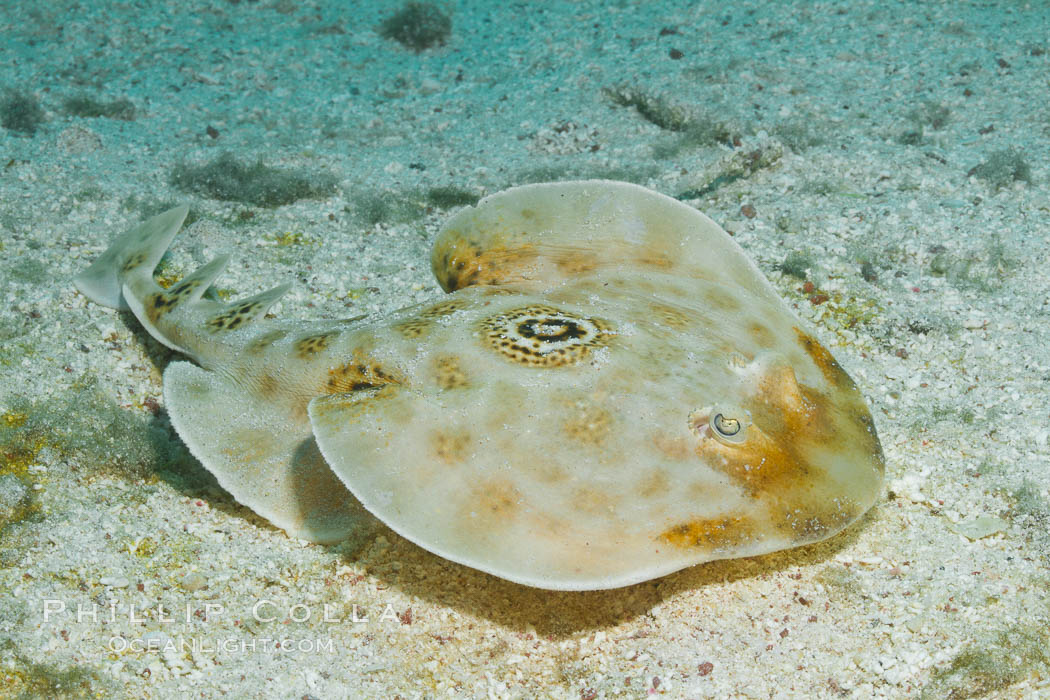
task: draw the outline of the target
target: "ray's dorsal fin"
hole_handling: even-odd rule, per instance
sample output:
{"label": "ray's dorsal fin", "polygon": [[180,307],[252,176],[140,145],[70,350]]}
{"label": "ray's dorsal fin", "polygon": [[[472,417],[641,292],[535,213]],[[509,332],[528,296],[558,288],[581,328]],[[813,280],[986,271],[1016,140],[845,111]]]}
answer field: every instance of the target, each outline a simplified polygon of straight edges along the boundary
{"label": "ray's dorsal fin", "polygon": [[249,298],[227,303],[204,298],[205,292],[229,262],[229,255],[220,255],[168,289],[161,288],[153,278],[155,269],[188,214],[188,206],[182,205],[155,216],[118,237],[89,268],[74,278],[75,287],[93,301],[112,308],[131,310],[146,330],[164,345],[187,355],[206,368],[213,368],[229,357],[232,347],[248,341],[250,335],[240,332],[253,321],[263,316],[290,288],[290,284],[283,284]]}
{"label": "ray's dorsal fin", "polygon": [[98,257],[90,267],[74,277],[74,284],[78,290],[95,303],[121,310],[130,309],[123,296],[124,277],[131,271],[145,269],[151,274],[185,220],[189,209],[188,205],[181,205],[153,217],[129,230],[112,242],[105,252]]}

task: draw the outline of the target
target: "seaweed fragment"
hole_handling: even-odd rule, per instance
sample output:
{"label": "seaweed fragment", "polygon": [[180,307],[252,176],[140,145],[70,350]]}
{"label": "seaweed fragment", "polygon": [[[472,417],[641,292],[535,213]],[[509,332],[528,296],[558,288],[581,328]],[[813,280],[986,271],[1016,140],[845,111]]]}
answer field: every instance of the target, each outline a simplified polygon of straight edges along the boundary
{"label": "seaweed fragment", "polygon": [[430,188],[426,191],[425,196],[426,202],[431,205],[440,209],[448,209],[454,207],[472,205],[476,204],[480,197],[470,191],[452,186],[438,186]]}
{"label": "seaweed fragment", "polygon": [[796,153],[800,153],[812,147],[822,145],[825,141],[824,137],[814,128],[814,121],[810,119],[794,119],[773,126],[772,132],[782,143]]}
{"label": "seaweed fragment", "polygon": [[949,698],[956,700],[986,696],[991,693],[1004,690],[1038,672],[1046,672],[1050,665],[1050,639],[1044,626],[1015,626],[998,630],[962,649],[952,660],[949,666],[934,673],[930,685],[923,689],[922,698]]}
{"label": "seaweed fragment", "polygon": [[64,110],[70,115],[83,118],[106,118],[130,121],[135,120],[136,112],[134,104],[126,98],[105,102],[93,98],[85,94],[81,94],[66,99],[63,104]]}
{"label": "seaweed fragment", "polygon": [[660,128],[673,133],[676,138],[654,145],[654,155],[658,160],[673,157],[683,150],[698,147],[732,143],[738,137],[733,129],[721,121],[638,86],[627,84],[619,84],[614,86],[603,88],[602,92],[614,105],[633,108],[642,118]]}
{"label": "seaweed fragment", "polygon": [[697,199],[712,193],[718,189],[750,176],[759,171],[773,166],[779,161],[783,154],[782,147],[775,143],[768,146],[748,151],[736,151],[729,160],[723,164],[719,172],[704,185],[700,187],[684,191],[674,196],[680,200]]}
{"label": "seaweed fragment", "polygon": [[811,255],[797,251],[792,251],[787,255],[783,261],[775,266],[777,270],[785,274],[804,281],[808,278],[810,270],[815,268],[816,264]]}
{"label": "seaweed fragment", "polygon": [[37,98],[30,94],[15,90],[7,90],[3,98],[0,102],[0,125],[9,130],[27,136],[33,136],[39,127],[45,120],[45,114]]}
{"label": "seaweed fragment", "polygon": [[973,167],[967,172],[967,176],[974,176],[985,181],[997,190],[1007,186],[1016,181],[1031,182],[1031,171],[1030,166],[1020,151],[1014,148],[1009,148],[994,152],[983,162]]}
{"label": "seaweed fragment", "polygon": [[441,46],[446,43],[451,33],[452,25],[451,18],[434,4],[427,2],[408,2],[397,12],[382,23],[378,33],[385,38],[396,40],[404,46],[418,52],[433,46]]}
{"label": "seaweed fragment", "polygon": [[958,289],[970,289],[980,292],[989,293],[1001,287],[1017,264],[999,236],[992,236],[986,244],[983,250],[974,250],[955,255],[942,245],[933,246],[929,251],[932,255],[927,268],[931,275],[945,278],[950,284]]}
{"label": "seaweed fragment", "polygon": [[641,117],[662,129],[679,132],[684,131],[694,122],[693,116],[688,108],[675,103],[660,95],[652,93],[639,87],[626,84],[621,84],[602,89],[602,93],[615,104],[622,107],[633,107]]}
{"label": "seaweed fragment", "polygon": [[374,226],[381,223],[408,223],[422,217],[425,213],[425,204],[423,196],[416,192],[403,192],[398,195],[376,191],[364,191],[354,195],[353,200],[355,219],[368,226]]}
{"label": "seaweed fragment", "polygon": [[20,699],[43,698],[62,698],[73,699],[103,697],[104,693],[96,685],[99,680],[96,671],[87,666],[77,665],[65,667],[50,663],[45,664],[33,662],[16,652],[14,665],[0,666],[0,678],[4,678],[4,684],[1,688],[12,693],[4,696]]}
{"label": "seaweed fragment", "polygon": [[242,163],[229,151],[221,154],[209,163],[197,166],[182,164],[176,166],[170,178],[171,184],[181,190],[214,199],[238,202],[263,207],[275,207],[292,203],[301,199],[322,198],[334,191],[335,179],[327,174],[316,175],[299,170],[276,168],[264,164],[261,159],[252,164]]}

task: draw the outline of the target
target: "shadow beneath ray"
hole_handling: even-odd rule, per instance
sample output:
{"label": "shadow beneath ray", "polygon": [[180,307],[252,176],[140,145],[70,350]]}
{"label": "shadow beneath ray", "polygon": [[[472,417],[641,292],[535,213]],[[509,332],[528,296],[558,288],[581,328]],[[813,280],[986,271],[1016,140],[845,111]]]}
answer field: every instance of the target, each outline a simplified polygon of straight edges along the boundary
{"label": "shadow beneath ray", "polygon": [[[338,544],[343,552],[357,552],[375,535],[381,524],[342,483],[327,464],[319,449],[316,439],[311,436],[298,445],[293,454],[294,468],[292,472],[293,490],[297,497],[294,508],[301,520],[312,524],[310,528],[314,534],[314,541],[325,544]],[[324,536],[325,531],[345,533],[333,538]]]}
{"label": "shadow beneath ray", "polygon": [[394,588],[434,605],[450,609],[467,617],[482,618],[519,633],[557,639],[627,623],[650,613],[654,607],[682,593],[699,590],[708,586],[773,575],[825,563],[841,551],[854,545],[862,529],[871,525],[877,507],[844,531],[825,541],[755,557],[715,561],[690,567],[657,579],[621,588],[596,591],[552,591],[520,585],[443,559],[426,551],[385,528],[379,531],[392,543],[389,548],[365,562],[369,573],[380,581],[380,586]]}

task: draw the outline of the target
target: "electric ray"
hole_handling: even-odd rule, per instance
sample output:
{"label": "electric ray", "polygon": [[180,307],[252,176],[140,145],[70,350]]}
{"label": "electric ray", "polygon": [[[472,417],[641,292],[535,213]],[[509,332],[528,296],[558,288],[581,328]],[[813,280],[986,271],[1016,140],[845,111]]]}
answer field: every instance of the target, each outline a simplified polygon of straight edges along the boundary
{"label": "electric ray", "polygon": [[874,503],[885,467],[873,420],[854,382],[784,303],[735,242],[712,220],[685,204],[636,185],[605,180],[528,185],[495,194],[451,217],[433,245],[432,269],[449,296],[378,318],[329,323],[258,321],[288,288],[287,284],[231,304],[202,296],[228,261],[221,256],[166,290],[156,284],[152,272],[188,213],[185,205],[158,215],[121,236],[74,283],[94,302],[131,311],[155,338],[193,360],[171,362],[164,373],[164,401],[175,428],[197,458],[236,499],[297,538],[333,543],[377,518],[408,539],[443,557],[519,583],[549,589],[584,590],[625,586],[709,560],[756,555],[826,539],[854,521]]}

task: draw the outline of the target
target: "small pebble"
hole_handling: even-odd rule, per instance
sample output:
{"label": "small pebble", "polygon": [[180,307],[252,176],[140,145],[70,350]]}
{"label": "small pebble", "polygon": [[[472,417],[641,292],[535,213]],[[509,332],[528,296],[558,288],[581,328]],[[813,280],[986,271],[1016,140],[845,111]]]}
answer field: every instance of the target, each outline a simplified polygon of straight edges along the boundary
{"label": "small pebble", "polygon": [[432,78],[425,78],[420,85],[420,92],[425,95],[431,95],[443,91],[443,84]]}
{"label": "small pebble", "polygon": [[1007,523],[1001,519],[993,516],[983,516],[971,521],[958,523],[951,526],[954,531],[966,537],[971,540],[977,540],[1004,531],[1007,527]]}
{"label": "small pebble", "polygon": [[103,144],[100,136],[89,129],[74,125],[67,128],[58,135],[57,143],[60,149],[69,153],[86,153],[101,149]]}
{"label": "small pebble", "polygon": [[181,585],[183,589],[189,592],[194,592],[207,587],[207,581],[204,576],[196,572],[191,572],[184,577],[181,582]]}

